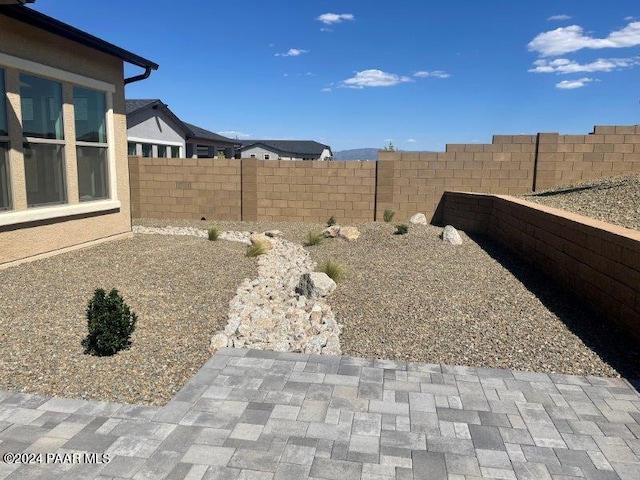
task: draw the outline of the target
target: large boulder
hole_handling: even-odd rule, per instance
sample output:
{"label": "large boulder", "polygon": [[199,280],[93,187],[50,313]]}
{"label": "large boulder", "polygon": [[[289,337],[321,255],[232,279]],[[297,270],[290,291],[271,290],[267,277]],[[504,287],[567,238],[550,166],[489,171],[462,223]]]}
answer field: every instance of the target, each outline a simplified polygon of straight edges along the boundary
{"label": "large boulder", "polygon": [[421,213],[416,213],[416,214],[411,217],[410,216],[409,222],[413,224],[422,225],[427,225],[427,219],[425,214]]}
{"label": "large boulder", "polygon": [[344,226],[346,227],[340,227],[338,232],[338,236],[348,241],[354,241],[358,239],[360,235],[359,230],[355,227]]}
{"label": "large boulder", "polygon": [[443,241],[450,243],[453,245],[462,245],[462,240],[457,230],[451,225],[447,225],[444,229],[441,236]]}
{"label": "large boulder", "polygon": [[310,272],[302,275],[298,284],[295,290],[297,294],[310,298],[326,297],[328,295],[336,288],[336,284],[329,276],[322,272]]}
{"label": "large boulder", "polygon": [[260,244],[264,246],[266,250],[270,250],[274,247],[270,239],[267,235],[260,233],[252,233],[250,236],[251,245],[255,246]]}

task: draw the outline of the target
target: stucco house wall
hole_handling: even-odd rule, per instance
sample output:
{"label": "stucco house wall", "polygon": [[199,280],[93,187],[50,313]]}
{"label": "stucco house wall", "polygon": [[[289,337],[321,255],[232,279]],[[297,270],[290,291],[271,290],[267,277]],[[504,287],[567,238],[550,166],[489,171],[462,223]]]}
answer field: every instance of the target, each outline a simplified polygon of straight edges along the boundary
{"label": "stucco house wall", "polygon": [[[127,116],[128,134],[128,141],[134,143],[148,143],[156,145],[176,146],[180,147],[180,153],[179,157],[184,157],[186,152],[185,145],[184,130],[182,126],[178,124],[158,109],[142,109]],[[142,151],[136,151],[135,155],[142,156]],[[153,156],[158,157],[157,150]]]}
{"label": "stucco house wall", "polygon": [[[0,68],[4,69],[10,146],[8,153],[12,210],[0,211],[0,268],[28,259],[71,248],[75,248],[106,239],[123,238],[131,235],[130,205],[124,98],[123,60],[13,19],[0,15]],[[28,209],[27,204],[21,124],[21,108],[19,76],[21,72],[60,81],[63,87],[63,112],[65,136],[65,165],[67,204]],[[109,172],[110,199],[83,203],[79,200],[74,138],[67,134],[75,131],[72,89],[74,85],[93,87],[100,86],[107,91],[107,133],[115,170]]]}
{"label": "stucco house wall", "polygon": [[[302,160],[302,158],[298,158],[278,151],[274,149],[268,149],[260,146],[256,146],[242,151],[242,158],[256,158],[262,160]],[[269,155],[269,158],[265,158],[265,155]]]}

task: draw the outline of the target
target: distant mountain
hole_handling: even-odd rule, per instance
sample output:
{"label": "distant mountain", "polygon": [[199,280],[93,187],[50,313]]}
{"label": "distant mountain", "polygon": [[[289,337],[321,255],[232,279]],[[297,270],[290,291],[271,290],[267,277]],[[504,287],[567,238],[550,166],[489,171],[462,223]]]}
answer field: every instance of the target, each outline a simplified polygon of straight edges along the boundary
{"label": "distant mountain", "polygon": [[333,160],[377,160],[379,148],[360,148],[362,149],[341,150],[343,151],[333,152]]}

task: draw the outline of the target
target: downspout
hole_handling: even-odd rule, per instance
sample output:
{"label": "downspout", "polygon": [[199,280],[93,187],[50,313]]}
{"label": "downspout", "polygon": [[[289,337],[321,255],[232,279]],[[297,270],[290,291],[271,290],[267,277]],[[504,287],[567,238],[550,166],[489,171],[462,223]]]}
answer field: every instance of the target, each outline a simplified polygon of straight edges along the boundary
{"label": "downspout", "polygon": [[125,85],[139,81],[146,79],[150,76],[152,68],[153,67],[147,66],[145,68],[145,72],[139,75],[130,77],[123,80]]}

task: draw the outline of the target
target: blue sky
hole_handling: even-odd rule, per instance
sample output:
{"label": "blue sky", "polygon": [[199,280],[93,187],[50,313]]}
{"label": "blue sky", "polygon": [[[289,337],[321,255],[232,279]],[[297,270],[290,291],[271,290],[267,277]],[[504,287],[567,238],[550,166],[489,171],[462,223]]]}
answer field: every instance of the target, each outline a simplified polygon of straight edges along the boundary
{"label": "blue sky", "polygon": [[[230,2],[147,0],[115,0],[88,8],[85,0],[37,0],[33,8],[158,63],[160,67],[149,79],[127,86],[126,98],[161,98],[180,119],[228,136],[242,138],[312,139],[330,145],[334,151],[362,147],[382,147],[391,141],[402,150],[442,150],[446,143],[490,142],[492,134],[551,132],[585,134],[596,125],[640,124],[640,2],[591,0],[539,1],[495,0],[401,1],[238,0]],[[126,68],[127,75],[140,73],[137,69]]]}

